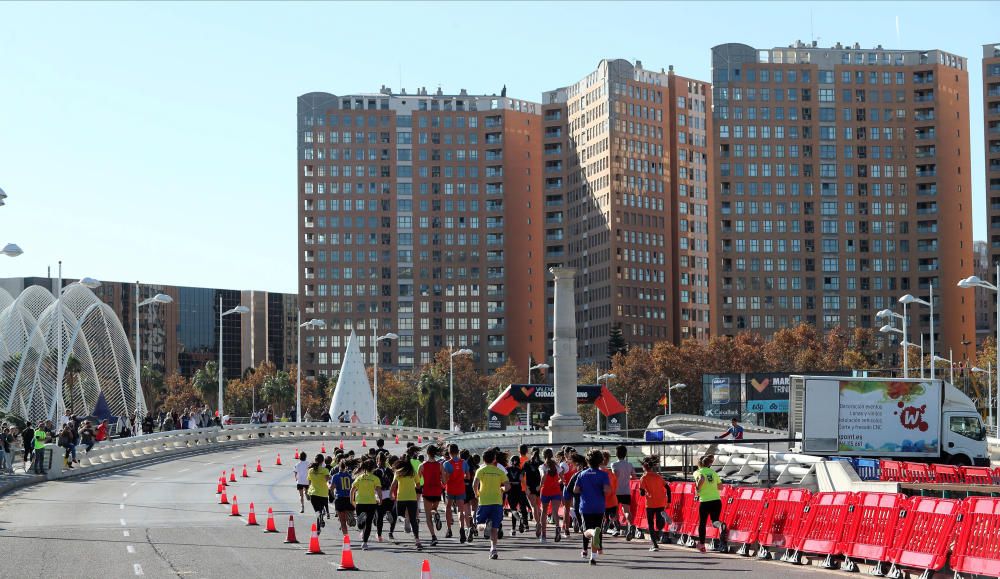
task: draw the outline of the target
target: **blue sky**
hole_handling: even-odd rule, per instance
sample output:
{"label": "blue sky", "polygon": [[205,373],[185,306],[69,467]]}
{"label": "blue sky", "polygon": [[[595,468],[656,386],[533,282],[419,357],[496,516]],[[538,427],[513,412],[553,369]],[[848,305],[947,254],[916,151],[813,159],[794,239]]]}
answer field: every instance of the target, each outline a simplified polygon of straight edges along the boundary
{"label": "blue sky", "polygon": [[11,196],[0,210],[0,243],[17,242],[27,253],[15,259],[0,259],[0,277],[43,274],[61,258],[66,276],[128,281],[295,292],[296,285],[295,96],[312,90],[340,93],[375,91],[381,86],[436,89],[495,93],[506,83],[510,96],[538,101],[542,91],[575,82],[606,57],[639,58],[648,69],[673,65],[679,74],[709,80],[711,46],[740,41],[763,49],[817,37],[820,45],[859,42],[866,47],[946,50],[970,58],[975,226],[976,239],[985,238],[981,100],[981,44],[1000,41],[999,3],[812,3],[798,2],[692,3],[327,3],[5,3],[0,8],[0,186]]}

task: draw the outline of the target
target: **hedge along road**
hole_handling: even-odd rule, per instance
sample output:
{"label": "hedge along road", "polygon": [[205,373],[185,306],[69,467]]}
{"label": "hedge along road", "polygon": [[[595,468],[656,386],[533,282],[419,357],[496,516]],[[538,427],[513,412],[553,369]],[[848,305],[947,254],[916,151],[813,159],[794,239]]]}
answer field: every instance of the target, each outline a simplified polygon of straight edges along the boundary
{"label": "hedge along road", "polygon": [[[295,443],[312,456],[320,450],[318,440],[223,449],[195,455],[169,457],[130,468],[38,484],[0,498],[0,544],[5,545],[0,560],[0,577],[74,578],[123,577],[241,578],[310,577],[331,573],[340,562],[341,538],[334,519],[319,537],[326,556],[305,556],[310,525],[316,518],[308,511],[301,516],[292,474]],[[500,543],[500,560],[488,561],[486,541],[462,544],[439,533],[439,546],[431,548],[422,522],[423,554],[414,550],[411,536],[397,525],[396,544],[371,542],[371,551],[360,550],[360,532],[351,530],[354,561],[363,573],[419,577],[422,559],[430,561],[432,577],[607,577],[610,572],[652,577],[668,572],[703,577],[743,576],[794,577],[814,576],[819,570],[728,555],[700,554],[692,549],[669,546],[656,553],[647,552],[648,542],[609,538],[599,565],[591,568],[580,556],[579,534],[559,543],[539,544],[532,534],[505,537]],[[238,481],[227,487],[229,498],[236,494],[242,517],[230,517],[230,506],[219,505],[215,489],[220,472],[235,467]],[[283,543],[289,515],[294,514],[299,545]],[[263,533],[268,507],[274,508],[278,534]],[[245,526],[250,501],[254,501],[259,527]],[[348,441],[344,448],[361,452],[361,441]],[[282,454],[283,467],[274,466],[277,452]],[[245,463],[251,478],[239,477]],[[264,473],[253,472],[260,457]],[[389,450],[403,449],[389,441]]]}

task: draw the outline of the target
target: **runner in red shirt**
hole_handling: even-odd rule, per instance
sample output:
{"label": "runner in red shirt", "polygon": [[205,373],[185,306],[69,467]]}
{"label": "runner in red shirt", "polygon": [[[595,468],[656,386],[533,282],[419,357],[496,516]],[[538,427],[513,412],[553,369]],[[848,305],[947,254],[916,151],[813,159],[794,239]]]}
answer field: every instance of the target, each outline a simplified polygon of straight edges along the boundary
{"label": "runner in red shirt", "polygon": [[466,501],[466,481],[469,471],[468,463],[460,457],[459,448],[456,444],[450,444],[449,449],[450,458],[444,462],[441,478],[445,487],[446,497],[446,511],[447,527],[446,538],[452,538],[452,526],[453,520],[452,507],[456,506],[459,514],[460,524],[460,543],[466,543],[466,531],[469,527],[469,514]]}
{"label": "runner in red shirt", "polygon": [[422,492],[424,504],[424,510],[426,517],[426,523],[431,534],[430,546],[437,546],[436,528],[439,531],[442,525],[440,516],[437,510],[444,489],[441,464],[437,461],[438,449],[435,445],[429,445],[426,450],[427,458],[419,467],[419,476],[423,481],[423,487]]}

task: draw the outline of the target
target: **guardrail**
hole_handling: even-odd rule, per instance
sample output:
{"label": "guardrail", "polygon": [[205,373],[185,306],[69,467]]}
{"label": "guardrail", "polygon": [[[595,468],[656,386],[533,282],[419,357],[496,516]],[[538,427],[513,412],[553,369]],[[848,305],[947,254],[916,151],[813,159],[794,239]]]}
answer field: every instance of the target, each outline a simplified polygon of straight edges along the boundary
{"label": "guardrail", "polygon": [[281,423],[230,425],[223,428],[215,427],[168,431],[100,442],[87,454],[81,445],[77,447],[77,458],[81,461],[74,469],[64,469],[62,459],[64,449],[55,445],[47,445],[55,456],[46,475],[49,480],[83,475],[110,468],[172,454],[179,454],[239,444],[305,439],[352,440],[365,438],[373,444],[379,438],[394,442],[398,435],[400,442],[443,441],[449,432],[436,429],[329,423]]}

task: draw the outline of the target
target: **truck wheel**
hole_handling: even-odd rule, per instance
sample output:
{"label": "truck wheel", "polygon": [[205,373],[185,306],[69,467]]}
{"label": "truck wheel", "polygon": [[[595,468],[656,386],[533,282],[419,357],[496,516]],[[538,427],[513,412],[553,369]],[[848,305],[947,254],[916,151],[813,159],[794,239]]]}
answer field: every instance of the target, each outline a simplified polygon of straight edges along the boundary
{"label": "truck wheel", "polygon": [[948,460],[948,464],[954,466],[971,466],[972,462],[967,456],[959,454],[961,455],[956,455],[950,456]]}

